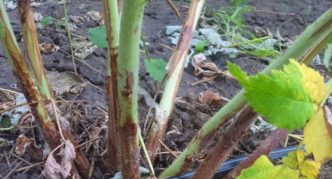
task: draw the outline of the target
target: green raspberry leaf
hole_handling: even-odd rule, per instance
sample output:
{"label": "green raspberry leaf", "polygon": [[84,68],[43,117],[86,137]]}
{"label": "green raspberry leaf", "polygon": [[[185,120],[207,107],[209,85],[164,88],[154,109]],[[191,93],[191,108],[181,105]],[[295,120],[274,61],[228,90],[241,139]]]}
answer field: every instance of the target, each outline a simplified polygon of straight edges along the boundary
{"label": "green raspberry leaf", "polygon": [[[299,128],[303,128],[306,123],[315,113],[318,107],[318,103],[321,99],[321,92],[324,91],[324,85],[323,78],[315,71],[303,65],[298,64],[295,60],[290,60],[292,61],[281,70],[273,70],[270,75],[260,74],[254,75],[256,76],[247,77],[245,73],[240,70],[238,66],[229,63],[228,68],[231,74],[238,80],[245,90],[245,96],[252,108],[261,115],[266,117],[270,123],[280,128],[287,129],[291,131]],[[311,73],[311,77],[307,76]]]}
{"label": "green raspberry leaf", "polygon": [[248,77],[246,73],[244,71],[243,72],[239,66],[233,63],[230,63],[228,60],[227,65],[229,71],[232,75],[233,76],[239,81],[241,85],[243,85],[248,81]]}

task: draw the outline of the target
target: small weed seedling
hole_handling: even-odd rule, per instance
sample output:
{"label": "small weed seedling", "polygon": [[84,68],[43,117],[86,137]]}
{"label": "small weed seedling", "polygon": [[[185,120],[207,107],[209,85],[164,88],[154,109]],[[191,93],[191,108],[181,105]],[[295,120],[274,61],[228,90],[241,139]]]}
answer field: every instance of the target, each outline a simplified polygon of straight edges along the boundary
{"label": "small weed seedling", "polygon": [[164,78],[167,72],[166,69],[167,63],[162,59],[157,58],[153,58],[151,59],[144,59],[144,65],[147,72],[148,72],[152,79],[160,83],[162,83],[162,81]]}
{"label": "small weed seedling", "polygon": [[89,28],[88,30],[89,40],[100,48],[107,48],[108,46],[106,30],[105,25],[101,25],[103,26],[98,26],[93,28]]}
{"label": "small weed seedling", "polygon": [[273,38],[269,36],[261,37],[256,37],[252,32],[248,31],[244,24],[244,14],[253,10],[253,8],[244,4],[247,2],[244,0],[235,0],[237,1],[232,1],[231,6],[227,8],[223,8],[213,13],[214,20],[218,25],[221,32],[228,41],[232,43],[231,47],[235,47],[239,49],[243,53],[247,54],[261,58],[268,57],[275,57],[280,53],[275,50],[273,45],[266,40]]}

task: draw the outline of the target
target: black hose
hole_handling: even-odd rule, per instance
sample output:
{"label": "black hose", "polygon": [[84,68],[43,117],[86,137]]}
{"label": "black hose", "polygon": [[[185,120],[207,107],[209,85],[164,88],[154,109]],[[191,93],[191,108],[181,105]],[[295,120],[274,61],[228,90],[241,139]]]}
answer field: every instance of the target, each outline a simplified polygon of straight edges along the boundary
{"label": "black hose", "polygon": [[[226,173],[235,167],[243,161],[247,159],[249,157],[246,155],[241,155],[243,156],[239,156],[233,159],[227,160],[225,163],[221,164],[216,173],[215,176],[219,176]],[[298,149],[298,146],[288,146],[290,147],[282,148],[278,148],[271,151],[269,155],[268,155],[271,160],[272,158],[272,160],[281,158],[287,155],[289,152],[294,151]],[[195,171],[191,172],[189,172],[184,174],[184,175],[176,177],[171,177],[174,179],[191,179],[195,173]]]}

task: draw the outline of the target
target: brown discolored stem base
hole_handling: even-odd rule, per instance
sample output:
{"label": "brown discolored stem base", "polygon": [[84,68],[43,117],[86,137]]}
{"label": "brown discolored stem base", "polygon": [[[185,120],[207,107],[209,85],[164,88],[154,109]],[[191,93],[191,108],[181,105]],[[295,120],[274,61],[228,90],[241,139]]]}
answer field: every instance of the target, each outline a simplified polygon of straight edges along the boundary
{"label": "brown discolored stem base", "polygon": [[261,155],[268,155],[273,149],[277,147],[284,141],[288,134],[288,131],[283,129],[276,129],[276,130],[272,132],[266,140],[260,144],[260,145],[253,153],[249,155],[248,159],[247,159],[239,164],[236,168],[232,169],[234,170],[226,176],[226,179],[230,179],[235,178],[240,174],[242,170],[247,168],[251,166]]}
{"label": "brown discolored stem base", "polygon": [[122,157],[122,169],[121,169],[124,178],[136,179],[140,178],[140,176],[138,172],[139,170],[139,148],[137,144],[138,142],[137,133],[138,135],[138,128],[137,123],[131,123],[130,120],[126,120],[129,122],[127,122],[122,126],[124,127],[120,127],[120,139],[122,143],[127,145],[121,145],[121,154],[127,157]]}
{"label": "brown discolored stem base", "polygon": [[161,145],[159,141],[160,139],[162,142],[165,133],[166,127],[167,129],[167,124],[161,125],[155,124],[159,122],[155,120],[151,127],[151,130],[157,130],[155,131],[150,131],[148,134],[147,139],[148,139],[146,143],[146,147],[148,150],[150,158],[151,161],[155,161],[157,154],[160,149],[160,145]]}
{"label": "brown discolored stem base", "polygon": [[256,120],[257,115],[251,108],[247,107],[241,111],[241,113],[236,120],[227,130],[221,137],[216,145],[208,154],[197,170],[193,178],[194,179],[208,178],[212,178],[220,163],[222,163],[228,156],[235,146],[239,141],[251,124]]}

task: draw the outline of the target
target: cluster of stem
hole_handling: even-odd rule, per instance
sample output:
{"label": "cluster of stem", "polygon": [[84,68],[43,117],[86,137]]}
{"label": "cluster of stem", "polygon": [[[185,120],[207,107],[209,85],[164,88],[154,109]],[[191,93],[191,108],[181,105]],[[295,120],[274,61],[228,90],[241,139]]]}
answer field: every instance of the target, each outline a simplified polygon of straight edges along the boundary
{"label": "cluster of stem", "polygon": [[105,21],[109,43],[108,52],[108,60],[107,81],[106,85],[109,104],[109,157],[110,161],[117,161],[111,165],[112,170],[117,170],[119,162],[121,164],[120,168],[124,178],[139,178],[139,152],[138,137],[139,133],[137,107],[138,91],[138,79],[139,57],[139,46],[141,34],[141,29],[145,4],[145,0],[137,0],[133,1],[127,0],[120,1],[114,0],[104,0],[104,7]]}
{"label": "cluster of stem", "polygon": [[[4,5],[3,0],[0,0],[0,28],[1,26],[0,40],[3,46],[9,61],[12,66],[14,72],[19,80],[20,84],[34,115],[36,120],[40,126],[46,142],[47,142],[51,149],[53,149],[60,145],[64,139],[70,140],[75,145],[77,143],[71,133],[69,128],[64,128],[63,125],[58,126],[59,131],[56,126],[56,118],[58,112],[54,104],[52,93],[49,87],[47,79],[44,72],[42,60],[39,47],[38,39],[35,27],[33,15],[30,5],[30,0],[23,0],[19,1],[19,14],[21,21],[23,34],[24,44],[27,54],[27,60],[30,65],[27,64],[24,59],[14,35]],[[90,167],[88,162],[85,156],[81,150],[77,147],[76,152],[75,165],[82,177],[89,178],[88,171]]]}

